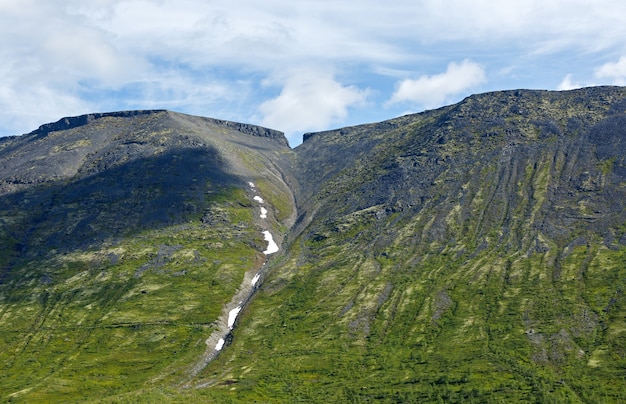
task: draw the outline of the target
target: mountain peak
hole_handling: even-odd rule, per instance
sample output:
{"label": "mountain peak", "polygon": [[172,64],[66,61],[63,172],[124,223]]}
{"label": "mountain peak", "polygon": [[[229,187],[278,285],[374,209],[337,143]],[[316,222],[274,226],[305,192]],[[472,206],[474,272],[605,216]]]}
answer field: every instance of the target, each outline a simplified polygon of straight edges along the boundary
{"label": "mountain peak", "polygon": [[53,132],[75,129],[89,124],[103,118],[130,118],[161,113],[166,113],[181,120],[209,123],[236,131],[243,134],[271,139],[283,145],[288,146],[288,142],[283,132],[256,125],[212,118],[195,116],[161,109],[154,109],[150,110],[132,110],[85,114],[77,116],[64,117],[55,122],[43,124],[37,129],[25,135],[40,138],[44,137]]}

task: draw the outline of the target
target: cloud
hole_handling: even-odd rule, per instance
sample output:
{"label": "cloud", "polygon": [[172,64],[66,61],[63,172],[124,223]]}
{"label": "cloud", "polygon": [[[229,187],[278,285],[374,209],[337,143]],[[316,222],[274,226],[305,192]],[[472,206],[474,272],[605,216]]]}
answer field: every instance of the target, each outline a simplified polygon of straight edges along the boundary
{"label": "cloud", "polygon": [[[421,0],[419,7],[415,7],[406,15],[411,17],[412,24],[404,29],[405,32],[420,33],[424,42],[459,41],[490,46],[498,43],[529,50],[529,52],[554,53],[573,46],[588,51],[603,49],[617,45],[626,32],[624,17],[626,10],[626,3],[616,0],[599,0],[592,2],[581,0],[503,0],[496,2],[489,0]],[[401,18],[401,23],[406,23],[406,18]]]}
{"label": "cloud", "polygon": [[[149,68],[149,64],[141,53],[121,48],[115,34],[103,30],[93,25],[87,20],[78,15],[71,13],[71,0],[67,6],[55,5],[55,1],[43,3],[31,0],[29,5],[21,8],[7,8],[0,18],[0,43],[3,55],[18,66],[22,66],[28,72],[37,74],[23,81],[30,83],[33,78],[42,81],[67,84],[81,81],[102,82],[108,85],[120,83],[135,79]],[[16,69],[15,74],[25,74]]]}
{"label": "cloud", "polygon": [[486,81],[485,72],[483,67],[472,61],[466,59],[460,63],[451,62],[448,66],[446,72],[430,76],[424,75],[416,79],[405,79],[399,82],[395,91],[387,104],[390,105],[405,102],[409,102],[421,105],[428,108],[433,107],[440,106],[452,96],[459,94],[485,82]]}
{"label": "cloud", "polygon": [[344,86],[336,80],[332,72],[322,69],[302,68],[290,70],[285,76],[268,80],[265,85],[282,84],[282,90],[278,96],[262,103],[259,107],[259,111],[263,116],[261,124],[284,131],[289,136],[292,143],[299,143],[300,139],[295,139],[295,135],[299,132],[326,129],[329,125],[339,123],[347,116],[349,108],[363,104],[367,99],[368,91],[352,86]]}
{"label": "cloud", "polygon": [[0,86],[0,122],[4,123],[0,129],[0,136],[17,135],[35,130],[42,124],[55,121],[66,115],[77,115],[95,111],[95,106],[77,97],[43,86],[29,86],[18,91],[6,86]]}
{"label": "cloud", "polygon": [[212,1],[194,0],[126,1],[111,1],[106,13],[101,12],[101,6],[93,7],[88,4],[73,7],[74,12],[79,14],[91,25],[124,39],[125,47],[139,49],[146,54],[157,54],[166,59],[175,59],[194,66],[244,65],[258,69],[274,69],[286,63],[292,66],[314,59],[345,59],[374,60],[381,57],[389,58],[402,53],[400,49],[377,36],[365,21],[359,21],[359,14],[366,18],[376,13],[372,3],[364,9],[358,4],[351,5],[325,1],[303,1],[267,0],[262,3],[254,0],[218,0]]}
{"label": "cloud", "polygon": [[599,79],[607,79],[611,81],[611,84],[618,85],[626,85],[626,56],[622,56],[617,62],[610,62],[605,64],[595,69],[594,76]]}
{"label": "cloud", "polygon": [[[143,108],[163,106],[180,111],[248,122],[257,114],[263,121],[288,131],[282,123],[294,128],[328,129],[323,124],[354,123],[356,114],[368,121],[400,112],[410,103],[433,107],[485,82],[485,69],[497,73],[490,76],[488,90],[525,87],[542,88],[554,85],[554,78],[572,74],[562,85],[574,85],[571,76],[582,82],[600,81],[622,83],[626,76],[620,72],[622,62],[608,63],[594,71],[594,61],[606,59],[607,55],[626,55],[625,1],[615,0],[503,0],[495,3],[489,0],[408,0],[341,2],[330,0],[210,0],[0,0],[0,92],[5,94],[0,115],[0,133],[19,133],[32,129],[30,116],[58,118],[84,108]],[[297,119],[277,118],[279,110],[287,110],[288,100],[304,92],[305,85],[292,76],[299,66],[333,66],[333,73],[301,72],[338,97],[310,110],[325,114],[311,124],[305,115]],[[264,87],[260,82],[268,76],[274,77],[273,87]],[[443,62],[458,61],[442,73]],[[422,77],[410,76],[418,64]],[[299,96],[297,104],[316,104]],[[367,98],[369,109],[357,108]],[[290,72],[278,78],[276,71]],[[56,95],[60,102],[49,102]],[[355,88],[343,83],[358,83]]]}
{"label": "cloud", "polygon": [[562,91],[575,89],[583,87],[580,83],[576,83],[572,81],[572,74],[567,74],[563,79],[559,85],[557,86],[557,90]]}

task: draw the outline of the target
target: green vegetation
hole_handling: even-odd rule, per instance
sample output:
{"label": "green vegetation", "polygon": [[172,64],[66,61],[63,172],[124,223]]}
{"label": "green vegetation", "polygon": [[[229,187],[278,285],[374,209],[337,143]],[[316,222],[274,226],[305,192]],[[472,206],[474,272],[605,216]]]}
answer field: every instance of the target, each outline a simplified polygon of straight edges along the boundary
{"label": "green vegetation", "polygon": [[[607,105],[585,97],[582,105],[556,93],[543,94],[550,100],[537,109],[538,93],[509,92],[473,97],[458,105],[381,125],[381,133],[375,125],[314,135],[297,150],[301,180],[319,184],[300,204],[310,218],[287,247],[288,255],[270,274],[234,332],[234,344],[204,370],[196,382],[198,392],[217,402],[568,402],[579,403],[625,401],[624,356],[624,289],[626,281],[626,248],[623,236],[625,191],[622,178],[613,176],[623,165],[623,130],[605,131],[598,137],[615,148],[606,156],[594,155],[597,145],[575,146],[578,134],[590,129],[571,120],[582,117],[593,125],[603,120]],[[526,115],[510,117],[513,106]]]}
{"label": "green vegetation", "polygon": [[354,223],[358,230],[347,229],[317,242],[298,239],[293,244],[307,246],[290,253],[315,258],[300,266],[293,260],[280,269],[289,274],[270,277],[247,311],[235,333],[235,343],[208,367],[202,379],[215,383],[205,393],[216,401],[259,402],[309,401],[320,402],[338,401],[431,402],[443,401],[492,402],[619,402],[625,399],[623,380],[619,374],[624,365],[624,306],[623,287],[626,276],[626,249],[577,247],[558,264],[560,276],[555,276],[556,267],[547,254],[535,253],[525,257],[499,248],[459,254],[451,244],[439,252],[410,247],[409,233],[395,241],[396,246],[376,256],[360,241],[375,237],[374,223]]}
{"label": "green vegetation", "polygon": [[[3,151],[2,160],[10,163],[0,179],[0,371],[0,401],[37,402],[119,400],[139,394],[142,402],[179,393],[208,348],[205,341],[213,332],[224,328],[224,309],[245,284],[243,275],[257,272],[267,258],[261,252],[267,246],[261,231],[286,225],[271,219],[260,226],[257,203],[253,199],[247,181],[258,180],[263,195],[280,220],[294,214],[287,186],[264,180],[264,176],[276,177],[271,170],[259,170],[268,164],[268,156],[287,148],[284,138],[263,139],[263,134],[276,137],[278,133],[243,126],[241,130],[251,130],[253,135],[243,134],[211,120],[190,117],[164,111],[148,111],[144,113],[115,113],[90,119],[74,118],[46,126],[54,131],[23,136]],[[28,170],[35,160],[45,162]]]}
{"label": "green vegetation", "polygon": [[189,366],[205,349],[204,341],[213,329],[212,325],[241,283],[245,272],[259,266],[259,248],[263,245],[262,235],[253,224],[250,203],[244,191],[232,189],[215,196],[209,203],[213,212],[213,224],[209,226],[197,221],[155,230],[147,230],[102,249],[76,252],[41,261],[31,261],[13,269],[4,280],[2,287],[0,336],[3,348],[0,354],[3,375],[2,389],[14,398],[29,401],[74,400],[81,397],[108,395],[141,388],[148,384],[179,380],[186,375]]}

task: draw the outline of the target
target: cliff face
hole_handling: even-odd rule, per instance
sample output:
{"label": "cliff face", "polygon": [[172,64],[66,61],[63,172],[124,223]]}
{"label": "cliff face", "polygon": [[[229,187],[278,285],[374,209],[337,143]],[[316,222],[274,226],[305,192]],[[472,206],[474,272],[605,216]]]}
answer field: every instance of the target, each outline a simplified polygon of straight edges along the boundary
{"label": "cliff face", "polygon": [[[5,346],[0,355],[7,378],[2,388],[18,400],[97,396],[103,391],[130,400],[142,398],[223,401],[463,401],[618,402],[625,399],[623,378],[626,263],[626,88],[598,87],[565,92],[509,91],[471,96],[457,104],[384,122],[305,135],[305,143],[292,150],[280,132],[258,127],[161,111],[111,113],[64,119],[27,135],[0,141],[0,240],[3,244],[0,309]],[[222,352],[206,367],[205,339],[220,323],[230,300],[256,271],[256,296],[244,309]],[[273,232],[281,250],[265,264],[262,229]],[[41,363],[35,373],[25,373],[34,357]]]}
{"label": "cliff face", "polygon": [[105,113],[95,113],[72,117],[65,117],[56,122],[44,124],[37,129],[28,134],[29,136],[43,137],[47,135],[51,132],[69,130],[84,126],[98,119],[105,118],[129,118],[144,115],[148,115],[166,111],[162,110],[137,110],[135,111],[124,111]]}

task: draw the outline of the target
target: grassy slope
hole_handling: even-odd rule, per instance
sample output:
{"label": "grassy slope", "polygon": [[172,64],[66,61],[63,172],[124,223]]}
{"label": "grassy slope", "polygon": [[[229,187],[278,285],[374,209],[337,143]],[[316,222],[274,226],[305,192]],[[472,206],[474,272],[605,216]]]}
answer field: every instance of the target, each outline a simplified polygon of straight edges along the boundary
{"label": "grassy slope", "polygon": [[320,254],[315,265],[303,266],[285,288],[274,290],[270,286],[252,303],[234,335],[236,343],[215,362],[206,378],[221,380],[206,394],[217,399],[227,397],[243,401],[279,402],[288,400],[329,401],[371,400],[402,401],[435,399],[490,401],[507,401],[574,402],[623,401],[624,333],[624,310],[622,290],[625,262],[624,251],[587,251],[580,248],[562,266],[573,275],[581,271],[579,258],[588,262],[587,277],[596,281],[541,282],[549,267],[539,255],[515,259],[489,251],[467,263],[448,256],[425,259],[416,265],[400,259],[374,259],[345,252],[342,260]]}
{"label": "grassy slope", "polygon": [[[621,402],[625,400],[626,332],[625,319],[626,249],[624,245],[624,189],[622,132],[590,129],[603,120],[611,100],[586,98],[584,111],[573,97],[550,99],[529,116],[512,116],[501,109],[524,104],[496,98],[468,106],[472,101],[418,117],[414,123],[391,130],[366,159],[357,159],[353,165],[331,176],[309,204],[317,213],[290,245],[288,254],[249,307],[234,335],[235,343],[208,368],[199,383],[208,382],[212,387],[196,392],[217,401],[256,402],[312,401],[317,402],[426,402],[430,401],[505,402]],[[333,142],[351,143],[350,133],[329,133],[311,148],[333,147]],[[614,155],[603,150],[603,141],[611,143]],[[324,160],[310,163],[324,171]]]}
{"label": "grassy slope", "polygon": [[[255,150],[254,143],[267,144],[267,155],[279,149],[267,141],[201,122],[197,124],[183,116],[174,116],[183,123],[174,125],[165,111],[132,120],[106,117],[87,125],[31,141],[42,144],[33,148],[26,138],[13,155],[42,153],[44,163],[55,157],[55,150],[49,155],[50,143],[57,142],[62,147],[70,142],[94,149],[80,149],[69,159],[61,159],[67,177],[51,181],[44,176],[57,174],[44,170],[37,174],[43,181],[0,196],[1,277],[0,294],[0,401],[41,402],[92,401],[133,391],[160,391],[161,386],[178,386],[188,379],[190,371],[205,351],[205,340],[215,328],[215,322],[242,283],[246,271],[257,271],[265,260],[262,230],[280,227],[272,217],[262,227],[258,220],[259,208],[247,183],[253,180],[281,223],[292,215],[291,198],[267,171],[267,157]],[[89,174],[74,177],[76,171]]]}
{"label": "grassy slope", "polygon": [[220,196],[230,202],[212,207],[221,215],[222,223],[214,222],[210,227],[197,221],[141,233],[121,240],[110,247],[66,254],[48,260],[34,261],[13,269],[3,285],[0,333],[3,347],[0,357],[3,369],[2,391],[9,393],[23,392],[26,400],[74,399],[94,394],[105,395],[139,388],[154,378],[175,380],[185,374],[187,366],[204,351],[204,340],[212,330],[212,323],[220,314],[224,303],[228,302],[241,283],[245,272],[259,267],[262,258],[258,252],[263,245],[262,235],[253,223],[253,206],[244,191],[226,190]]}

